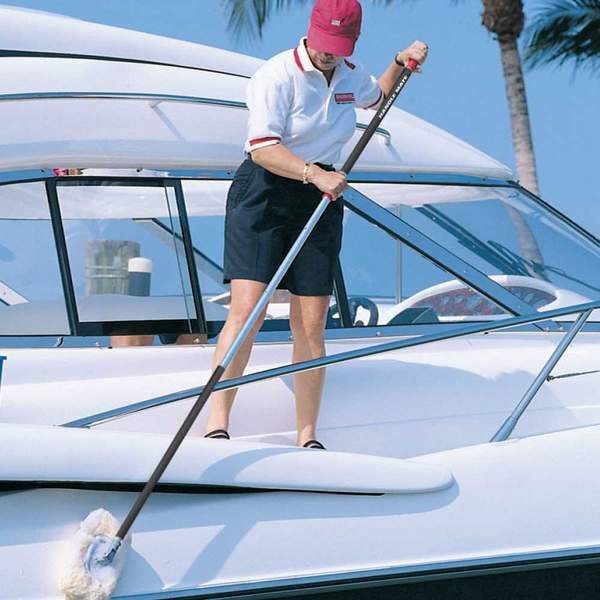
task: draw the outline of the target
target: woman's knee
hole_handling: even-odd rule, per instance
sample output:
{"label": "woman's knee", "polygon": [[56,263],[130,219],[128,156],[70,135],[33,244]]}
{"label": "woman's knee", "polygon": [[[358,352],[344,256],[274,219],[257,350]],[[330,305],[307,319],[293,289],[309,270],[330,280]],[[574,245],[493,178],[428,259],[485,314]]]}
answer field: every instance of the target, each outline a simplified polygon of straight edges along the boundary
{"label": "woman's knee", "polygon": [[[227,321],[230,325],[240,327],[244,325],[252,313],[261,296],[264,289],[265,285],[259,282],[249,281],[232,281],[231,300]],[[262,323],[266,310],[264,310],[257,322]]]}
{"label": "woman's knee", "polygon": [[[231,327],[238,329],[242,328],[248,320],[254,308],[254,304],[238,303],[236,306],[231,308],[227,317],[227,324]],[[263,310],[256,323],[254,329],[259,329],[261,326],[266,314],[266,309]]]}
{"label": "woman's knee", "polygon": [[303,339],[308,341],[312,344],[318,344],[323,343],[325,332],[325,323],[324,319],[313,319],[309,320],[295,320],[290,321],[290,326],[293,337],[297,340]]}
{"label": "woman's knee", "polygon": [[327,304],[319,303],[312,303],[312,304],[301,306],[295,306],[290,315],[290,328],[295,338],[306,338],[312,341],[318,342],[323,340],[327,313]]}

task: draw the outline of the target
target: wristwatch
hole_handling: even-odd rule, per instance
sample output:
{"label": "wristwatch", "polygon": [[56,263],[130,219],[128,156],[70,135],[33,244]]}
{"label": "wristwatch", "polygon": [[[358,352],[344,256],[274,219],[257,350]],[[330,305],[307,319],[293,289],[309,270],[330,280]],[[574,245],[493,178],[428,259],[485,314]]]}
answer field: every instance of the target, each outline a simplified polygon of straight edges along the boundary
{"label": "wristwatch", "polygon": [[398,58],[399,53],[397,53],[394,57],[394,61],[398,66],[405,67],[405,63],[403,61],[399,61]]}

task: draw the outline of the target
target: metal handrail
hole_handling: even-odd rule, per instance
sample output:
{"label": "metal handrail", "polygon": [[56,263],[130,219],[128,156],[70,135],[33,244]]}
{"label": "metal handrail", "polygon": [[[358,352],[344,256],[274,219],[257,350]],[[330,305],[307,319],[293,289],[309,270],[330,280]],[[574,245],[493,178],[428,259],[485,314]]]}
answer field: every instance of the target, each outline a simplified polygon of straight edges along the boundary
{"label": "metal handrail", "polygon": [[[195,96],[166,94],[123,92],[78,92],[67,91],[63,92],[37,92],[0,95],[0,102],[65,99],[104,99],[127,100],[140,100],[150,102],[153,109],[163,102],[187,103],[225,107],[229,108],[248,109],[245,102],[229,100],[218,98],[211,98]],[[383,136],[386,146],[391,144],[391,134],[388,130],[377,126],[374,133]],[[362,131],[367,129],[367,125],[362,123],[356,123],[356,128]]]}
{"label": "metal handrail", "polygon": [[[391,134],[388,130],[381,127],[377,127],[374,132],[383,136],[385,144],[389,146],[391,143]],[[367,129],[368,125],[361,123],[356,123],[355,127],[361,131]]]}
{"label": "metal handrail", "polygon": [[163,102],[189,103],[227,107],[232,108],[247,109],[246,103],[240,101],[184,95],[126,92],[91,92],[56,91],[52,92],[38,92],[7,94],[0,94],[0,102],[43,100],[68,99],[104,99],[127,100],[139,100],[151,102],[153,107],[157,106]]}
{"label": "metal handrail", "polygon": [[[324,367],[356,359],[434,342],[457,338],[479,333],[484,333],[542,321],[568,315],[587,312],[600,308],[600,300],[542,312],[531,315],[512,317],[496,321],[455,328],[446,332],[429,334],[366,347],[269,369],[222,381],[215,386],[214,391],[237,388],[247,384]],[[201,386],[161,396],[85,417],[62,424],[67,427],[89,427],[148,409],[191,398],[201,393],[205,386]]]}
{"label": "metal handrail", "polygon": [[520,418],[525,411],[564,353],[570,345],[587,320],[593,309],[588,309],[581,313],[581,314],[560,342],[548,360],[537,375],[520,401],[498,430],[490,440],[492,442],[499,442],[508,439],[518,422]]}

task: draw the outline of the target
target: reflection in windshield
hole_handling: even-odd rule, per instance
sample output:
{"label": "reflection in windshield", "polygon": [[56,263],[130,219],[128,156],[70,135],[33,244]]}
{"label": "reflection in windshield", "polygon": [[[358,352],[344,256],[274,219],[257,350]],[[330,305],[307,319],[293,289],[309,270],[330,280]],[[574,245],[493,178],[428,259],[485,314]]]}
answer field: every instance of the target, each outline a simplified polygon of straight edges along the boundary
{"label": "reflection in windshield", "polygon": [[393,184],[359,184],[357,189],[384,206],[452,252],[488,275],[507,275],[529,277],[551,284],[557,290],[557,296],[585,301],[600,298],[600,287],[597,274],[600,270],[600,252],[598,245],[547,209],[513,187],[477,187]]}

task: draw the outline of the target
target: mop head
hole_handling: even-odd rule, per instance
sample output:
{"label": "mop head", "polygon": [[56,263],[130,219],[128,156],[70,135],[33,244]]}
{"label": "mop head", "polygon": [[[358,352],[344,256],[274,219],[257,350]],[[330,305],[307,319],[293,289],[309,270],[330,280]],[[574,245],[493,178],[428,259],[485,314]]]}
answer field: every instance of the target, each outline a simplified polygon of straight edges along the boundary
{"label": "mop head", "polygon": [[89,514],[81,523],[73,541],[70,559],[62,576],[59,581],[59,590],[64,593],[66,600],[109,600],[115,588],[124,563],[124,558],[129,542],[128,537],[124,541],[111,563],[105,565],[98,562],[109,550],[119,526],[115,518],[107,511],[103,509],[98,509]]}

